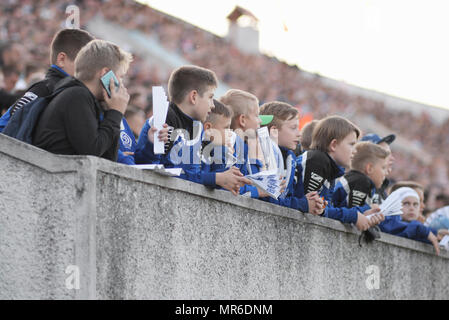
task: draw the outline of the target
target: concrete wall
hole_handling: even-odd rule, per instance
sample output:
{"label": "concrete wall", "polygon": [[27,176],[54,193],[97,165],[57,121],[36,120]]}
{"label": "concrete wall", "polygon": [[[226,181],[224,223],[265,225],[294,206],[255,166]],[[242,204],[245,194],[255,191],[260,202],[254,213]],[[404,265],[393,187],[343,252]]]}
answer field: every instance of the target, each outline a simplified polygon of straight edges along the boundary
{"label": "concrete wall", "polygon": [[[201,299],[320,299],[324,298],[375,299],[446,299],[449,295],[449,254],[445,251],[437,258],[430,245],[383,234],[381,240],[359,248],[356,230],[335,221],[302,213],[256,200],[233,196],[227,192],[208,189],[200,185],[131,168],[94,157],[66,156],[53,155],[0,134],[0,290],[0,299]],[[380,289],[367,289],[367,268],[372,265],[379,267]],[[72,284],[73,273],[65,273],[67,266],[79,266],[80,289],[67,289],[67,283]]]}

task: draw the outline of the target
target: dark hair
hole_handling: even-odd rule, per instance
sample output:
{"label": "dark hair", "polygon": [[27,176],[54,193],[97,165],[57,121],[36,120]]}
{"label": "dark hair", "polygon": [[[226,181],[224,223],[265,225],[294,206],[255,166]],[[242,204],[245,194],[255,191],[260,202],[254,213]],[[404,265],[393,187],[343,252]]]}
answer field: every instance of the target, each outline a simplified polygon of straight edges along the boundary
{"label": "dark hair", "polygon": [[170,101],[179,105],[190,91],[195,90],[202,96],[209,86],[217,87],[218,83],[217,77],[213,71],[200,67],[191,65],[193,66],[182,66],[171,73],[168,83],[168,92]]}
{"label": "dark hair", "polygon": [[77,29],[62,29],[56,33],[52,41],[50,51],[50,60],[52,64],[56,64],[58,53],[63,52],[73,61],[75,60],[76,56],[82,47],[95,38],[88,32],[83,30]]}
{"label": "dark hair", "polygon": [[219,115],[223,116],[223,117],[232,119],[233,115],[233,112],[231,108],[225,105],[219,101],[215,99],[213,99],[214,105],[214,107],[211,111],[207,117],[206,122],[212,122],[212,123],[216,121],[216,117]]}

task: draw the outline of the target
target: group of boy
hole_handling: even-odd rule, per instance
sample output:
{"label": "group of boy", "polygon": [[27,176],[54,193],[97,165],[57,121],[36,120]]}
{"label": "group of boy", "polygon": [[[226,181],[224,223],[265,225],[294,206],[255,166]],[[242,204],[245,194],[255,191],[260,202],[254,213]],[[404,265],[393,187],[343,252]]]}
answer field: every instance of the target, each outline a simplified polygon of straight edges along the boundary
{"label": "group of boy", "polygon": [[[59,90],[42,113],[33,132],[33,145],[57,154],[93,155],[127,164],[161,164],[168,168],[182,168],[181,178],[214,188],[225,189],[236,195],[242,195],[351,224],[362,232],[379,226],[382,231],[432,243],[438,252],[438,239],[446,233],[425,227],[418,220],[424,202],[420,198],[422,186],[404,183],[398,187],[410,187],[418,192],[403,201],[404,212],[402,216],[384,217],[378,206],[386,196],[387,176],[392,168],[393,159],[389,145],[395,140],[393,135],[382,138],[372,134],[361,138],[361,130],[348,119],[338,116],[330,116],[310,123],[300,132],[298,109],[284,102],[272,101],[259,106],[259,99],[251,93],[232,88],[218,99],[213,99],[219,81],[213,71],[197,66],[183,66],[173,71],[168,82],[169,106],[165,123],[159,131],[151,118],[146,121],[137,141],[123,118],[129,99],[123,80],[132,59],[131,55],[110,42],[95,39],[84,30],[63,30],[56,35],[52,43],[51,66],[45,79],[34,86],[8,110],[7,117],[11,117],[24,105],[35,99]],[[271,166],[258,138],[258,130],[265,126],[275,143],[270,151],[276,154],[276,165],[279,169],[282,189],[280,197],[272,197],[268,192],[253,184],[247,176],[265,172]],[[118,80],[118,86],[111,79],[109,95],[100,79],[112,69]],[[164,144],[164,153],[154,153],[155,138]],[[301,144],[301,154],[296,152]]]}

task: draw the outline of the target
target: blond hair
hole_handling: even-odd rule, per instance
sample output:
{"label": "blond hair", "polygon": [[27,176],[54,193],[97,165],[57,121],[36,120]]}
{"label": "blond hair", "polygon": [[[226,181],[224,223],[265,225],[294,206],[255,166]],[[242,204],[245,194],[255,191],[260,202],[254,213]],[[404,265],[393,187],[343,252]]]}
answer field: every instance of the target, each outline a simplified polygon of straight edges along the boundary
{"label": "blond hair", "polygon": [[269,130],[272,126],[276,126],[277,129],[280,129],[284,121],[291,120],[299,116],[299,111],[295,108],[289,104],[282,102],[275,101],[263,104],[260,109],[260,115],[273,115],[273,119],[267,126]]}
{"label": "blond hair", "polygon": [[92,40],[80,50],[75,59],[75,77],[82,81],[88,81],[92,80],[98,71],[104,68],[108,68],[113,71],[117,72],[121,68],[127,71],[132,60],[132,55],[118,47],[118,46],[110,42],[103,40]]}
{"label": "blond hair", "polygon": [[370,163],[374,165],[377,161],[388,158],[387,157],[391,153],[378,145],[371,142],[358,142],[355,147],[355,153],[352,160],[351,164],[351,168],[358,171],[363,172],[366,164]]}
{"label": "blond hair", "polygon": [[311,149],[316,149],[324,152],[328,152],[329,145],[334,139],[339,142],[347,137],[351,132],[355,132],[358,140],[361,132],[357,126],[347,119],[343,117],[339,116],[328,116],[318,122],[313,132],[312,137],[312,142]]}
{"label": "blond hair", "polygon": [[219,100],[222,104],[229,106],[232,110],[234,115],[232,120],[231,127],[234,127],[235,121],[240,115],[248,115],[250,111],[250,107],[255,105],[258,107],[259,102],[256,96],[248,92],[242,90],[236,89],[229,89]]}

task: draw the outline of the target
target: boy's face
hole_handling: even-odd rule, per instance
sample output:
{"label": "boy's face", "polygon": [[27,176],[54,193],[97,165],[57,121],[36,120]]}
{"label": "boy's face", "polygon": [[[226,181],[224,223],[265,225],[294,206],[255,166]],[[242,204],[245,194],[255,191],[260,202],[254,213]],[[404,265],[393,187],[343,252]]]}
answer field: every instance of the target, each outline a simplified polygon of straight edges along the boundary
{"label": "boy's face", "polygon": [[230,132],[231,118],[227,118],[222,115],[216,115],[213,123],[209,122],[205,122],[205,134],[210,140],[215,145],[225,145],[226,141],[226,134]]}
{"label": "boy's face", "polygon": [[245,128],[242,128],[246,131],[247,130],[251,130],[255,131],[260,128],[261,120],[259,117],[259,107],[255,102],[250,109],[249,107],[248,115],[247,113],[245,116]]}
{"label": "boy's face", "polygon": [[414,188],[414,190],[418,193],[420,200],[420,205],[419,212],[422,216],[425,207],[424,200],[424,193],[422,189],[418,188]]}
{"label": "boy's face", "polygon": [[216,87],[212,86],[208,86],[205,92],[201,95],[198,93],[195,105],[194,114],[194,119],[200,121],[204,123],[208,115],[214,107],[213,99]]}
{"label": "boy's face", "polygon": [[402,210],[403,214],[402,215],[402,220],[410,222],[411,221],[416,220],[419,216],[419,212],[420,204],[418,199],[414,197],[410,196],[411,197],[406,197],[402,202],[403,207]]}
{"label": "boy's face", "polygon": [[280,128],[278,128],[278,145],[287,148],[294,151],[299,143],[300,135],[299,125],[299,121],[298,116],[294,118],[283,122]]}
{"label": "boy's face", "polygon": [[374,183],[376,188],[379,189],[382,185],[382,184],[385,179],[387,167],[387,160],[386,158],[384,159],[377,159],[370,169],[368,169],[367,175]]}
{"label": "boy's face", "polygon": [[346,168],[349,168],[351,164],[351,160],[354,152],[354,147],[357,141],[357,135],[353,130],[352,132],[345,137],[345,138],[338,142],[333,153],[333,157],[337,164]]}

